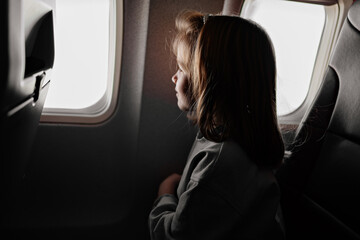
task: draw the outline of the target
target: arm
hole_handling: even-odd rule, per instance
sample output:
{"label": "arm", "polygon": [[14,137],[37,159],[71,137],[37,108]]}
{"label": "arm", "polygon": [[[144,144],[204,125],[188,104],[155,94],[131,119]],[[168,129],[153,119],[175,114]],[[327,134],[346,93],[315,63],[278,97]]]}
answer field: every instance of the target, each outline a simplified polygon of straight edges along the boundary
{"label": "arm", "polygon": [[152,240],[169,239],[177,240],[180,239],[192,240],[190,239],[226,239],[233,229],[234,224],[239,220],[239,216],[235,210],[223,199],[215,192],[206,185],[194,181],[190,181],[187,190],[180,196],[178,201],[175,196],[168,194],[160,196],[155,203],[154,207],[149,216],[149,224]]}

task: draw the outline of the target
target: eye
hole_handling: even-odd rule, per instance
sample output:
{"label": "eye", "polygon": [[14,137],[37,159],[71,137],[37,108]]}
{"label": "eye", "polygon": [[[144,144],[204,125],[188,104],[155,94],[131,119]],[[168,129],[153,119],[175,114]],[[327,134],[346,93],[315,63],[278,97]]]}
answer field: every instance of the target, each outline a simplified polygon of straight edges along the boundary
{"label": "eye", "polygon": [[176,66],[178,67],[178,71],[181,72],[183,72],[183,69],[179,66],[181,65]]}
{"label": "eye", "polygon": [[184,66],[182,62],[183,61],[177,61],[177,68],[179,72],[184,73],[185,71],[184,70]]}

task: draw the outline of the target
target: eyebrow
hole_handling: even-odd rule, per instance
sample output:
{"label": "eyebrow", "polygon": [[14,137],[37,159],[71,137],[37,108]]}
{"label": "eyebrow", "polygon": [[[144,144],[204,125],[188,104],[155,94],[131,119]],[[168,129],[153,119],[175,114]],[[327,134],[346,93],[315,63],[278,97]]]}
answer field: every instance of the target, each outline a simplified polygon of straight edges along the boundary
{"label": "eyebrow", "polygon": [[177,63],[180,67],[184,68],[185,65],[183,61],[179,61],[177,58]]}

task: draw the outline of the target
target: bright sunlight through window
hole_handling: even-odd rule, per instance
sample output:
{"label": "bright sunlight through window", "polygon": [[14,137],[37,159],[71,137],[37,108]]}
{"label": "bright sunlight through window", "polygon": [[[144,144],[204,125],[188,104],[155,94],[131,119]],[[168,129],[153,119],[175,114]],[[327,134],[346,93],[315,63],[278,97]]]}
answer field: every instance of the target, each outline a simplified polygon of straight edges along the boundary
{"label": "bright sunlight through window", "polygon": [[325,22],[325,11],[323,6],[319,5],[279,0],[252,0],[243,10],[242,17],[250,19],[261,25],[268,33],[273,42],[276,56],[277,66],[277,101],[278,115],[284,115],[292,112],[301,106],[307,95],[317,53]]}
{"label": "bright sunlight through window", "polygon": [[108,81],[109,37],[109,0],[55,0],[55,45],[56,47],[54,67],[52,73],[51,85],[47,97],[45,104],[45,108],[75,109],[83,109],[94,105],[103,97],[107,88]]}

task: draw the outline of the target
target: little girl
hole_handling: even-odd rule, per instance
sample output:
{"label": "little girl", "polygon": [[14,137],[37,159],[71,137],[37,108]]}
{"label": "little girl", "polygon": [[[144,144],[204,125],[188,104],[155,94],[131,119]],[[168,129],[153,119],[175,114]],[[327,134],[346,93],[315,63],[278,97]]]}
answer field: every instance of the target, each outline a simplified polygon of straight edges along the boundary
{"label": "little girl", "polygon": [[195,140],[182,175],[172,174],[160,184],[158,196],[149,217],[149,225],[152,239],[283,239],[283,234],[276,214],[279,206],[280,192],[272,171],[282,163],[284,148],[277,122],[275,88],[276,71],[274,54],[271,41],[265,31],[254,23],[239,17],[221,16],[207,16],[195,11],[184,11],[176,19],[177,34],[173,43],[173,49],[177,59],[178,70],[172,78],[175,85],[178,107],[182,110],[188,112],[188,117],[200,130]]}

